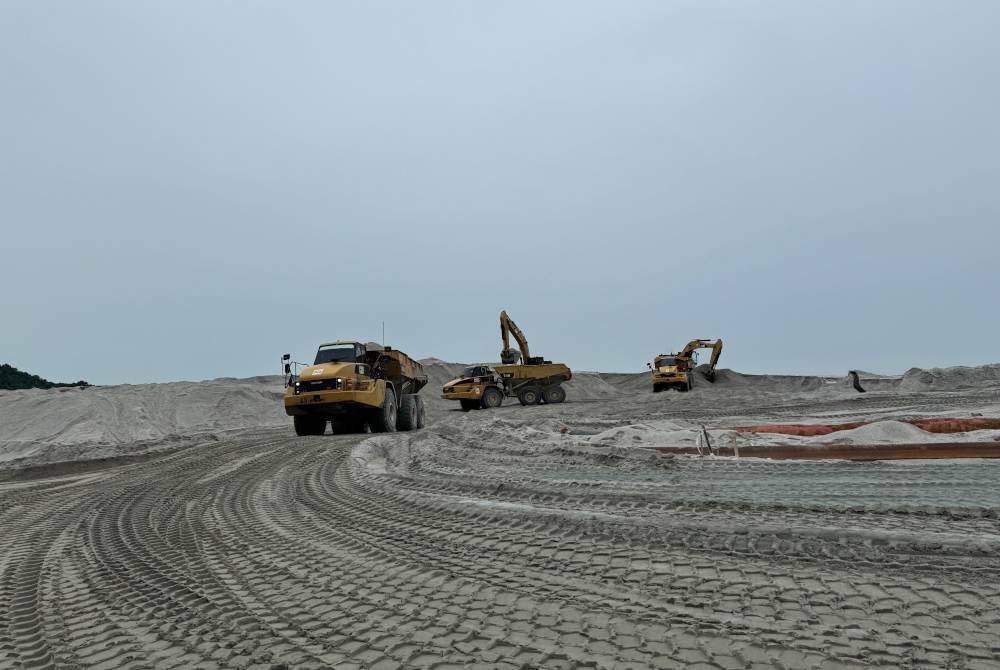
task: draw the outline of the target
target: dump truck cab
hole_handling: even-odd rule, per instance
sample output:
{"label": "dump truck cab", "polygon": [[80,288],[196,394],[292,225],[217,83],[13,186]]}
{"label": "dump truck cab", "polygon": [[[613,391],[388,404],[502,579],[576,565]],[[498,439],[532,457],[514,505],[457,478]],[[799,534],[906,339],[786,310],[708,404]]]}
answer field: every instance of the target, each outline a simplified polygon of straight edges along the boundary
{"label": "dump truck cab", "polygon": [[442,398],[449,400],[459,400],[463,410],[499,407],[507,394],[503,376],[489,364],[483,363],[465,367],[458,377],[446,383],[442,390]]}
{"label": "dump truck cab", "polygon": [[655,357],[652,369],[654,391],[659,391],[666,388],[677,388],[681,390],[690,390],[692,386],[689,371],[694,369],[697,365],[697,353],[693,352],[690,358],[683,358],[675,354],[662,354]]}
{"label": "dump truck cab", "polygon": [[391,432],[422,427],[424,412],[422,400],[416,395],[427,382],[422,366],[402,352],[391,348],[349,340],[340,340],[319,345],[313,364],[303,368],[296,377],[289,377],[284,398],[284,407],[287,414],[293,417],[297,435],[322,435],[329,420],[335,432],[360,432],[367,426],[374,432]]}

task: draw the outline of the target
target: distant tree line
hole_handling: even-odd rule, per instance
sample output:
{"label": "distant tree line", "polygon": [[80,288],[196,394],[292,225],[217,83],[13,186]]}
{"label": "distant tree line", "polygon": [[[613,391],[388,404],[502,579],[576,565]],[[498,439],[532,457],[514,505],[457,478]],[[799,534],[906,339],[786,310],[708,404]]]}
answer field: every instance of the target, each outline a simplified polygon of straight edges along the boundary
{"label": "distant tree line", "polygon": [[8,364],[0,364],[0,390],[14,390],[38,388],[43,389],[66,387],[84,387],[91,385],[87,382],[82,380],[74,383],[55,383],[35,375],[24,372]]}

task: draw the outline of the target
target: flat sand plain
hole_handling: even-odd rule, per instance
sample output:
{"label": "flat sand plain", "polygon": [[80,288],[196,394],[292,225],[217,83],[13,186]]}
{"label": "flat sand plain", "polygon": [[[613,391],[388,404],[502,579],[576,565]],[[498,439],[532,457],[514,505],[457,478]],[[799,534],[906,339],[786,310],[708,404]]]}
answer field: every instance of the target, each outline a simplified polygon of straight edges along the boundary
{"label": "flat sand plain", "polygon": [[[1000,461],[802,462],[664,455],[643,447],[712,441],[721,444],[931,441],[940,438],[901,421],[923,417],[1000,417],[1000,366],[911,371],[898,377],[862,376],[869,393],[857,394],[845,378],[757,376],[721,371],[717,385],[698,384],[692,393],[650,393],[646,375],[576,374],[563,405],[464,412],[435,396],[456,366],[430,360],[429,427],[417,433],[296,438],[279,407],[280,382],[274,378],[0,394],[0,667],[671,668],[999,668],[1000,652]],[[852,431],[809,438],[735,432],[737,425],[873,421]],[[949,441],[995,441],[996,430],[947,435]]]}

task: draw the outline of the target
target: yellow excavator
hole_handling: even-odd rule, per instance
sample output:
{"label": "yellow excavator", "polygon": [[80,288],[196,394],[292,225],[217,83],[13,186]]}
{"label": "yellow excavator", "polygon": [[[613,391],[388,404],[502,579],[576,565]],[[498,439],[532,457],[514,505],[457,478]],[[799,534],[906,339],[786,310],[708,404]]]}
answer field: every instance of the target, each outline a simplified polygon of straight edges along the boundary
{"label": "yellow excavator", "polygon": [[653,382],[653,391],[658,392],[670,388],[674,388],[680,391],[688,391],[693,388],[695,376],[694,372],[697,365],[697,349],[712,349],[708,370],[703,373],[709,382],[714,382],[716,367],[722,351],[723,343],[721,339],[712,340],[706,339],[696,339],[691,341],[678,353],[662,354],[655,357],[653,364],[646,363],[651,370]]}
{"label": "yellow excavator", "polygon": [[[514,365],[520,362],[526,365],[540,365],[552,362],[546,361],[541,357],[531,357],[526,336],[504,310],[500,314],[500,325],[503,348],[501,352],[501,362],[506,365]],[[518,345],[517,349],[510,347],[510,338],[512,334]]]}
{"label": "yellow excavator", "polygon": [[[501,353],[502,365],[491,365],[486,363],[466,368],[461,376],[446,383],[442,390],[442,398],[460,401],[463,410],[500,407],[504,397],[516,397],[522,405],[557,404],[565,401],[566,393],[561,384],[572,379],[572,372],[567,365],[531,356],[526,337],[504,310],[500,315],[500,323],[503,346]],[[512,349],[510,341],[512,335],[519,347]]]}

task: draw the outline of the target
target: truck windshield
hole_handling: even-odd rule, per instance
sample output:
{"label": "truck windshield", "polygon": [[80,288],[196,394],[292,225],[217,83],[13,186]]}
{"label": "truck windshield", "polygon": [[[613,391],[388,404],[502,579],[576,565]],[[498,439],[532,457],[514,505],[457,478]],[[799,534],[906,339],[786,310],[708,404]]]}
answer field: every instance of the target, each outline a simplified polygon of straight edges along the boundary
{"label": "truck windshield", "polygon": [[656,363],[656,367],[661,367],[676,366],[676,359],[672,357],[662,358],[658,359]]}
{"label": "truck windshield", "polygon": [[336,362],[360,362],[364,355],[363,349],[360,345],[352,343],[338,344],[324,345],[320,346],[315,358],[314,364],[318,364]]}
{"label": "truck windshield", "polygon": [[489,373],[486,367],[480,366],[471,366],[463,369],[461,376],[464,377],[468,377],[487,376]]}

